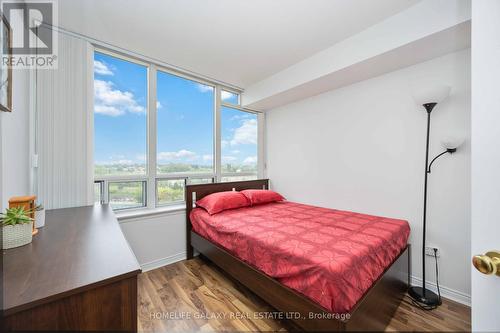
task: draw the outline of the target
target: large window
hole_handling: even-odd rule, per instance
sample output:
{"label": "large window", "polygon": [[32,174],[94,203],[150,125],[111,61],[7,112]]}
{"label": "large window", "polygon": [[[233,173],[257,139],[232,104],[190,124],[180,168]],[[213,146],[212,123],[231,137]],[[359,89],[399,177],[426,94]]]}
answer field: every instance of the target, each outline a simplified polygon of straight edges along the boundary
{"label": "large window", "polygon": [[257,115],[255,114],[239,110],[234,108],[223,106],[221,110],[221,131],[222,135],[221,148],[221,165],[223,181],[246,180],[256,178],[257,173],[258,153],[257,145],[258,122]]}
{"label": "large window", "polygon": [[214,162],[214,122],[215,98],[214,87],[161,71],[157,71],[157,159],[156,203],[158,206],[178,203],[184,201],[184,194],[185,178],[178,178],[180,173],[187,176],[206,175],[211,178],[215,175]]}
{"label": "large window", "polygon": [[160,71],[157,71],[157,174],[194,173],[207,173],[212,174],[214,170],[213,162],[214,148],[213,130],[214,118],[214,87],[199,83]]}
{"label": "large window", "polygon": [[[95,180],[95,202],[110,203],[113,209],[150,208],[174,204],[184,204],[185,184],[201,184],[222,181],[256,179],[258,172],[258,115],[240,106],[240,93],[223,86],[174,73],[150,63],[102,52],[94,52]],[[217,152],[216,147],[222,147]]]}
{"label": "large window", "polygon": [[104,54],[96,52],[94,58],[94,127],[95,143],[94,156],[96,177],[114,176],[146,175],[147,128],[148,68],[144,66]]}
{"label": "large window", "polygon": [[147,176],[147,166],[146,162],[147,146],[148,67],[144,65],[101,53],[95,51],[94,60],[94,173],[97,181],[95,185],[96,201],[103,202],[109,202],[114,209],[120,209],[142,207],[146,206],[146,185],[144,181],[122,182],[123,179]]}

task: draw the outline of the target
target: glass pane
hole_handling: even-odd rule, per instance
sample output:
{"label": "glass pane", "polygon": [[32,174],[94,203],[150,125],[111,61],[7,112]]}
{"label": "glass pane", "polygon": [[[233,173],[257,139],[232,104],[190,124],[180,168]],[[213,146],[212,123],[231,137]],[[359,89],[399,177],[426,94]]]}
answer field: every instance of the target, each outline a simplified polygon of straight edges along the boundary
{"label": "glass pane", "polygon": [[239,105],[239,94],[234,93],[223,90],[221,92],[221,98],[223,102],[236,105]]}
{"label": "glass pane", "polygon": [[94,139],[95,177],[110,175],[144,175],[146,171],[146,160],[147,132],[146,121],[147,99],[147,67],[107,55],[94,52]]}
{"label": "glass pane", "polygon": [[177,179],[173,180],[157,180],[157,201],[158,205],[162,205],[180,202],[184,202],[184,187],[185,183],[184,179]]}
{"label": "glass pane", "polygon": [[257,175],[251,175],[249,176],[225,176],[221,177],[221,182],[229,182],[240,181],[255,180],[257,179]]}
{"label": "glass pane", "polygon": [[257,115],[252,113],[245,112],[226,107],[221,108],[221,127],[222,137],[221,146],[222,152],[221,161],[223,173],[257,172]]}
{"label": "glass pane", "polygon": [[102,182],[95,182],[94,185],[94,203],[102,203]]}
{"label": "glass pane", "polygon": [[212,87],[159,71],[157,77],[157,170],[159,174],[192,173],[213,173],[214,111],[214,88]]}
{"label": "glass pane", "polygon": [[206,184],[213,183],[213,178],[189,178],[187,182],[189,185],[202,184]]}
{"label": "glass pane", "polygon": [[131,208],[142,207],[146,206],[145,199],[145,183],[141,181],[133,181],[129,182],[109,182],[109,203],[114,210],[121,209]]}

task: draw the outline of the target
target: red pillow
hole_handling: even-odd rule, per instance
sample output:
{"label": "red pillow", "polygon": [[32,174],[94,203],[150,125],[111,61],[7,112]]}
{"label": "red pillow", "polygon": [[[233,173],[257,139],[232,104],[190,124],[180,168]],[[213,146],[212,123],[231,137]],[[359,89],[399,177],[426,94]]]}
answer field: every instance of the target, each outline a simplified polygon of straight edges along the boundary
{"label": "red pillow", "polygon": [[203,208],[211,215],[221,212],[225,210],[238,208],[250,206],[250,202],[245,195],[239,192],[233,191],[226,191],[224,192],[217,192],[204,197],[196,202],[196,205]]}
{"label": "red pillow", "polygon": [[282,201],[286,199],[278,193],[273,191],[267,190],[244,190],[240,192],[245,195],[248,199],[250,201],[251,205],[255,205],[273,202]]}

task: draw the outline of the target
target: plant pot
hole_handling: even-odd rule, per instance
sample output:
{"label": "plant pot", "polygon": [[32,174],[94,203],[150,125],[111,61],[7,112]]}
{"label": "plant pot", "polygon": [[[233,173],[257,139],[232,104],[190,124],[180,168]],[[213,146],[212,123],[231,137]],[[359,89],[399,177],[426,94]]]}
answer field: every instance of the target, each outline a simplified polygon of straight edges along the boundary
{"label": "plant pot", "polygon": [[30,223],[26,223],[14,225],[8,225],[2,227],[3,239],[3,249],[7,249],[17,247],[31,243],[32,239],[32,222]]}
{"label": "plant pot", "polygon": [[44,226],[45,224],[45,210],[43,209],[41,210],[35,211],[35,217],[34,215],[35,221],[35,228],[37,228],[37,229]]}

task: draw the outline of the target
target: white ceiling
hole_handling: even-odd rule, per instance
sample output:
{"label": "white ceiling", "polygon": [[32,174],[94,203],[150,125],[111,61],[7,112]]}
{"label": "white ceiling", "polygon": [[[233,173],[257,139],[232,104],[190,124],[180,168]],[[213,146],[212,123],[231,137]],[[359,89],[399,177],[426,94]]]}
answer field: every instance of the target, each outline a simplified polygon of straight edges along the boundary
{"label": "white ceiling", "polygon": [[244,88],[265,78],[340,41],[365,29],[370,26],[415,4],[418,0],[189,0],[59,0],[59,26],[72,31],[127,49],[200,74]]}

